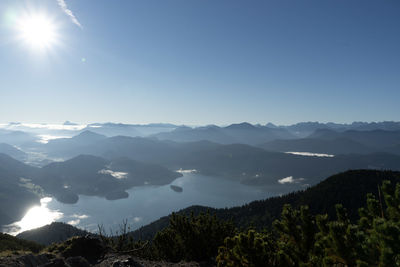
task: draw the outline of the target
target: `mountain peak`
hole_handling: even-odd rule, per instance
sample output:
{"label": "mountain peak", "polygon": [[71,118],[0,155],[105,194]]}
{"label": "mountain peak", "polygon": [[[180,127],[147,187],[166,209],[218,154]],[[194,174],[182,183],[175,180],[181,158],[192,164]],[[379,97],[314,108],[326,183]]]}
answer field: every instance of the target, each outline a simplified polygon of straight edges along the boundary
{"label": "mountain peak", "polygon": [[108,138],[104,135],[103,135],[87,130],[85,130],[79,134],[73,137],[73,138],[78,139],[84,139],[88,138],[93,139],[101,139]]}
{"label": "mountain peak", "polygon": [[64,122],[63,125],[72,125],[70,126],[75,125],[79,125],[75,123],[73,123],[71,122],[67,120],[67,121]]}
{"label": "mountain peak", "polygon": [[243,123],[236,124],[232,124],[226,127],[226,129],[239,129],[244,130],[253,129],[257,128],[255,126],[247,122],[241,122]]}

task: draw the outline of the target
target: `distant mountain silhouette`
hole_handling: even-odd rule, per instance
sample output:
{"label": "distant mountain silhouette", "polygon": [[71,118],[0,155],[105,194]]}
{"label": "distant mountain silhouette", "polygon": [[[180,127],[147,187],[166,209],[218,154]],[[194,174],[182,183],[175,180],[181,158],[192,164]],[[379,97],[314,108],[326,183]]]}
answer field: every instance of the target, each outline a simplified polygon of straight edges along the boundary
{"label": "distant mountain silhouette", "polygon": [[26,153],[19,149],[11,145],[4,143],[0,143],[0,153],[2,153],[10,156],[17,160],[22,161],[26,159],[27,155]]}
{"label": "distant mountain silhouette", "polygon": [[9,224],[21,218],[25,214],[27,207],[39,204],[39,197],[29,189],[20,185],[23,183],[20,178],[29,178],[36,174],[37,169],[24,164],[4,154],[0,154],[0,225]]}
{"label": "distant mountain silhouette", "polygon": [[237,142],[235,143],[252,144],[259,144],[259,143],[277,139],[291,139],[295,137],[285,129],[275,128],[271,128],[264,126],[255,126],[248,123],[242,123],[240,124],[233,124],[224,128],[225,132],[229,135],[233,136]]}
{"label": "distant mountain silhouette", "polygon": [[124,191],[132,187],[147,184],[159,185],[168,184],[182,174],[170,171],[163,167],[153,164],[143,163],[126,158],[121,158],[110,161],[102,158],[90,155],[81,155],[64,162],[58,162],[52,163],[40,169],[40,174],[35,181],[39,184],[48,192],[54,194],[59,201],[70,203],[77,201],[77,195],[94,195],[114,199],[118,195],[122,196],[127,195]]}
{"label": "distant mountain silhouette", "polygon": [[31,178],[31,177],[36,175],[38,171],[38,169],[36,168],[23,163],[13,158],[8,155],[1,153],[0,154],[0,175],[7,174],[11,174],[15,176],[27,178]]}
{"label": "distant mountain silhouette", "polygon": [[169,140],[179,142],[192,142],[205,140],[222,144],[232,144],[236,143],[249,144],[257,144],[276,139],[286,139],[295,138],[287,130],[278,128],[271,128],[264,126],[254,125],[247,123],[242,123],[238,124],[233,124],[226,127],[220,127],[213,125],[195,128],[185,127],[181,127],[169,132],[156,134],[155,137],[161,140]]}
{"label": "distant mountain silhouette", "polygon": [[245,122],[241,123],[235,124],[228,125],[230,126],[225,127],[225,129],[234,130],[253,130],[257,129],[257,127],[252,125],[252,124]]}
{"label": "distant mountain silhouette", "polygon": [[71,157],[75,156],[77,151],[82,147],[88,146],[108,137],[102,135],[89,131],[84,131],[79,134],[71,138],[63,138],[51,140],[46,144],[42,146],[42,149],[45,149],[46,153],[51,156],[60,157]]}
{"label": "distant mountain silhouette", "polygon": [[115,136],[100,141],[92,145],[80,148],[82,149],[77,152],[80,154],[89,154],[104,157],[110,159],[122,157],[128,157],[135,160],[154,163],[160,162],[160,159],[179,157],[179,144],[172,144],[168,142],[163,142],[148,138],[120,136]]}
{"label": "distant mountain silhouette", "polygon": [[338,133],[351,130],[360,131],[370,131],[374,130],[391,131],[400,131],[400,122],[389,122],[369,123],[355,122],[351,124],[326,123],[312,122],[303,122],[287,126],[279,126],[269,123],[264,126],[258,125],[253,125],[244,121],[243,123],[233,124],[226,127],[221,127],[213,125],[193,128],[185,126],[180,127],[172,131],[156,134],[155,137],[164,140],[170,140],[180,142],[187,142],[192,141],[207,140],[223,144],[241,143],[250,144],[257,144],[267,142],[278,139],[285,139],[304,138],[319,130],[326,130]]}
{"label": "distant mountain silhouette", "polygon": [[343,131],[349,128],[346,127],[351,127],[350,125],[331,123],[308,122],[307,122],[301,122],[299,123],[287,126],[279,126],[279,128],[283,128],[287,130],[294,135],[299,138],[303,138],[308,136],[317,130],[326,129],[339,131]]}
{"label": "distant mountain silhouette", "polygon": [[108,137],[117,136],[121,135],[134,137],[138,136],[142,137],[163,132],[170,131],[176,128],[177,126],[170,124],[165,123],[151,124],[140,125],[136,124],[109,123],[94,123],[89,125],[83,130],[87,130],[91,131],[108,136]]}
{"label": "distant mountain silhouette", "polygon": [[[340,132],[351,130],[364,131],[380,130],[391,131],[400,131],[400,122],[388,121],[383,122],[373,122],[369,123],[365,122],[354,122],[350,124],[343,124],[328,122],[330,123],[310,122],[302,122],[295,124],[287,126],[276,126],[276,127],[285,129],[299,138],[304,138],[308,136],[317,130],[324,130],[322,129],[332,130]],[[270,124],[266,124],[271,127],[276,125]]]}
{"label": "distant mountain silhouette", "polygon": [[276,140],[266,143],[259,145],[264,149],[272,151],[287,152],[307,152],[338,155],[341,154],[366,154],[373,153],[379,151],[379,150],[346,138],[342,138],[338,138],[332,139],[325,140],[327,139],[308,138],[289,140]]}
{"label": "distant mountain silhouette", "polygon": [[10,130],[0,129],[0,143],[6,143],[11,145],[15,145],[19,146],[34,142],[38,139],[35,135],[30,133],[19,131],[12,131]]}
{"label": "distant mountain silhouette", "polygon": [[[116,158],[125,157],[138,161],[161,165],[171,170],[184,169],[195,169],[204,175],[222,176],[241,181],[246,184],[259,185],[279,185],[278,180],[283,178],[292,176],[296,179],[305,178],[305,183],[314,184],[319,181],[319,177],[328,176],[338,172],[356,168],[371,168],[400,170],[400,156],[383,153],[368,154],[376,150],[347,138],[335,140],[326,139],[311,140],[307,139],[300,141],[296,140],[290,141],[297,146],[295,150],[313,145],[316,151],[304,151],[320,153],[337,152],[332,154],[353,153],[361,153],[365,155],[352,154],[337,156],[333,158],[319,157],[309,157],[269,151],[256,147],[243,144],[237,144],[223,145],[207,141],[189,142],[180,143],[171,141],[160,141],[155,139],[136,137],[117,136],[102,139],[94,143],[71,151],[71,155],[86,154],[102,157],[112,160]],[[282,150],[276,145],[282,145],[278,142],[269,144],[275,146],[273,150]]]}
{"label": "distant mountain silhouette", "polygon": [[141,133],[137,131],[135,127],[132,125],[119,123],[94,123],[96,124],[91,124],[87,126],[84,130],[93,132],[110,137],[113,136],[121,135],[132,136],[139,136],[142,134]]}
{"label": "distant mountain silhouette", "polygon": [[47,143],[50,145],[62,145],[64,144],[71,145],[75,143],[78,145],[85,145],[96,142],[96,141],[101,140],[107,138],[105,135],[98,134],[91,131],[86,130],[75,136],[71,138],[63,138],[51,140]]}
{"label": "distant mountain silhouette", "polygon": [[214,149],[190,154],[181,162],[182,169],[196,169],[202,174],[218,176],[224,176],[231,179],[237,179],[247,184],[258,185],[278,185],[278,179],[292,176],[295,178],[304,178],[306,183],[310,184],[314,184],[319,181],[320,177],[328,176],[338,172],[350,169],[366,169],[370,168],[400,170],[400,156],[382,153],[378,153],[365,155],[341,155],[334,157],[308,157],[267,151],[253,147],[244,145],[222,145]]}
{"label": "distant mountain silhouette", "polygon": [[311,134],[306,138],[323,139],[325,139],[326,140],[340,138],[342,133],[331,129],[317,129]]}
{"label": "distant mountain silhouette", "polygon": [[76,123],[74,123],[67,120],[67,121],[64,122],[63,125],[68,125],[72,126],[79,125]]}
{"label": "distant mountain silhouette", "polygon": [[209,126],[199,127],[194,129],[189,127],[180,127],[170,132],[162,132],[153,136],[161,140],[169,140],[177,142],[193,142],[197,141],[206,140],[213,142],[220,143],[226,143],[235,142],[234,137],[227,135],[220,127],[212,125],[214,126]]}
{"label": "distant mountain silhouette", "polygon": [[[346,130],[346,127],[384,127],[380,124],[343,125],[331,124],[309,123],[300,124],[288,131],[289,127],[252,125],[247,122],[223,127],[213,125],[195,128],[179,127],[172,131],[155,135],[151,138],[120,136],[109,137],[89,131],[84,131],[71,138],[52,140],[47,144],[38,145],[35,149],[51,156],[70,160],[50,164],[42,168],[35,168],[22,163],[4,154],[0,154],[0,191],[4,199],[0,206],[0,217],[5,222],[10,222],[20,217],[26,205],[38,202],[38,197],[25,187],[20,186],[21,178],[26,178],[43,187],[46,192],[55,195],[61,202],[72,203],[77,202],[79,194],[102,196],[110,199],[126,196],[124,191],[133,186],[148,184],[168,184],[180,175],[173,170],[184,169],[196,169],[200,174],[223,177],[236,180],[249,185],[274,188],[280,193],[318,183],[321,178],[350,169],[385,169],[400,170],[400,131],[376,129],[371,131]],[[32,140],[32,135],[21,132],[0,130],[0,138],[7,136],[23,140]],[[310,152],[338,155],[332,158],[322,157],[310,157],[280,153],[289,151]],[[315,130],[308,138],[296,139],[288,132],[298,130],[303,132],[322,126],[327,128]],[[2,149],[17,153],[12,147],[4,145]],[[396,127],[397,123],[385,123],[385,128]],[[249,142],[253,145],[262,143],[261,148],[238,142]],[[121,129],[140,126],[122,124]],[[185,138],[186,142],[173,141],[173,137],[181,140]],[[285,135],[287,139],[275,140]],[[162,129],[165,125],[153,125]],[[164,129],[171,129],[171,125],[166,125]],[[109,127],[118,127],[110,123]]]}
{"label": "distant mountain silhouette", "polygon": [[42,245],[49,245],[53,243],[62,242],[72,237],[77,236],[85,236],[91,233],[80,229],[79,229],[71,225],[65,223],[59,222],[54,222],[49,225],[46,225],[42,227],[20,233],[15,237],[22,239],[32,241]]}
{"label": "distant mountain silhouette", "polygon": [[400,122],[388,121],[385,121],[381,122],[369,122],[371,123],[363,122],[353,122],[351,125],[351,129],[353,130],[368,131],[377,130],[396,131],[400,131]]}
{"label": "distant mountain silhouette", "polygon": [[[315,138],[319,139],[330,140],[339,138],[343,138],[354,141],[369,147],[374,148],[380,151],[393,151],[393,147],[398,147],[400,144],[400,131],[375,130],[369,131],[360,131],[352,130],[341,132],[337,132],[330,130],[317,130],[316,132],[309,136],[309,138]],[[400,151],[396,151],[395,150],[396,154],[400,154]]]}

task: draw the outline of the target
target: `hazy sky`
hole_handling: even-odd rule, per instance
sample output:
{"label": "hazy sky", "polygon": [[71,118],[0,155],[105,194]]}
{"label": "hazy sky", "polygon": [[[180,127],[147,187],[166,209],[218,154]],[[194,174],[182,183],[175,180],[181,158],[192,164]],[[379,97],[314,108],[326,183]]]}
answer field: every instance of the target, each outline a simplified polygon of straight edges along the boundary
{"label": "hazy sky", "polygon": [[[198,124],[243,122],[287,124],[302,121],[333,121],[338,122],[399,120],[400,108],[400,1],[302,0],[239,1],[233,0],[141,0],[42,0],[34,1],[0,0],[0,122],[18,121],[25,122],[102,122],[109,121],[133,123],[162,122]],[[34,48],[20,38],[21,30],[19,26],[24,15],[40,15],[50,22],[57,39],[45,49]]]}

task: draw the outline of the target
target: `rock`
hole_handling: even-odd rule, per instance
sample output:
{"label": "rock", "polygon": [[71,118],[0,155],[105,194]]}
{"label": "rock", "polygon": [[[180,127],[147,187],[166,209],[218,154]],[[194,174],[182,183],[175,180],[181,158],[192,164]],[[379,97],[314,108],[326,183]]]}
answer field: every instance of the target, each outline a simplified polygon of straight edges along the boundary
{"label": "rock", "polygon": [[112,254],[107,254],[104,259],[96,265],[94,266],[99,267],[144,267],[144,265],[142,264],[136,259],[128,255]]}
{"label": "rock", "polygon": [[51,261],[54,257],[54,255],[48,254],[44,254],[36,255],[32,254],[29,254],[21,256],[14,255],[16,256],[9,256],[1,258],[0,259],[0,266],[3,267],[12,267],[10,266],[16,267],[47,266],[45,265],[51,262]]}
{"label": "rock", "polygon": [[42,254],[38,255],[28,254],[29,255],[22,256],[17,259],[17,261],[23,264],[23,265],[20,266],[37,266],[44,265],[50,262],[51,257],[52,259],[51,255],[47,254]]}
{"label": "rock", "polygon": [[91,266],[89,262],[84,258],[80,256],[75,256],[77,257],[70,257],[66,259],[67,264],[68,264],[73,267],[89,267]]}
{"label": "rock", "polygon": [[112,263],[112,267],[143,267],[143,265],[137,262],[130,257],[129,258],[121,260],[117,260]]}
{"label": "rock", "polygon": [[76,257],[80,256],[84,258],[90,263],[95,263],[98,259],[102,258],[108,249],[102,242],[100,239],[88,236],[83,237],[74,237],[60,244],[56,244],[52,251],[63,256],[64,258]]}
{"label": "rock", "polygon": [[[43,265],[38,266],[41,267],[71,267],[65,263],[63,259],[59,258],[56,258],[52,260],[48,263]],[[36,266],[38,265],[33,265]]]}
{"label": "rock", "polygon": [[104,259],[100,262],[93,266],[98,267],[154,267],[201,267],[199,266],[206,267],[215,267],[214,262],[208,264],[206,263],[202,264],[195,262],[185,262],[173,263],[162,261],[154,261],[142,259],[136,257],[131,255],[124,255],[113,253],[105,255]]}

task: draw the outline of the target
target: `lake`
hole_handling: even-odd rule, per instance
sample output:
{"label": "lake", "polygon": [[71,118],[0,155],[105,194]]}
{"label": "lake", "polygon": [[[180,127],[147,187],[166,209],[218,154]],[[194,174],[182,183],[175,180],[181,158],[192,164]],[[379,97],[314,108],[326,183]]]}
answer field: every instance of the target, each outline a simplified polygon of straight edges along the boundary
{"label": "lake", "polygon": [[[131,231],[171,213],[192,205],[200,205],[218,208],[231,207],[245,204],[254,200],[264,199],[279,193],[272,193],[257,187],[244,185],[238,182],[218,177],[205,176],[195,173],[183,172],[183,176],[173,181],[170,185],[160,186],[145,186],[135,187],[127,191],[129,194],[129,198],[110,201],[103,198],[81,195],[77,204],[63,204],[52,198],[44,198],[41,202],[41,207],[36,207],[30,210],[22,220],[11,225],[5,231],[14,234],[45,225],[55,221],[62,221],[89,231],[96,231],[100,223],[107,229],[116,230],[123,220],[127,218]],[[177,187],[171,188],[171,184],[180,187],[184,190],[178,193]]]}

